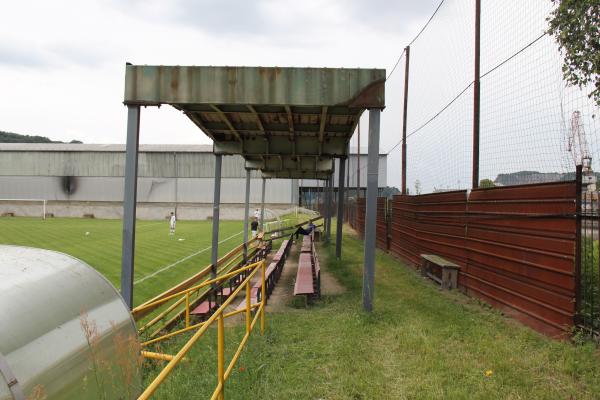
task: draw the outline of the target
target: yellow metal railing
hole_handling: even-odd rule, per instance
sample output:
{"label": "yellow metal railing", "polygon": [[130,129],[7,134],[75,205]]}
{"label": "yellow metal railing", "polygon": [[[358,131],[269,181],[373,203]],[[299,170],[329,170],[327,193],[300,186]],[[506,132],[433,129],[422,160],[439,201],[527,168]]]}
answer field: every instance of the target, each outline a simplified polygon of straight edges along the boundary
{"label": "yellow metal railing", "polygon": [[[207,293],[209,288],[204,287],[202,293],[200,289],[189,293],[188,299],[182,297],[176,301],[167,308],[157,314],[155,312],[165,304],[159,301],[167,297],[180,292],[206,277],[211,271],[211,264],[192,277],[164,292],[160,295],[136,307],[132,311],[135,320],[142,325],[138,329],[139,334],[145,334],[151,338],[158,336],[161,332],[175,324],[185,316],[185,307],[181,307],[184,301],[190,301],[192,305],[201,300]],[[233,249],[218,260],[218,274],[227,273],[238,267],[243,258],[243,244]],[[249,249],[248,258],[254,257],[264,244],[262,235],[249,241],[248,245],[255,245]],[[142,322],[144,318],[154,313],[150,320],[146,322]],[[148,330],[156,325],[152,332]]]}
{"label": "yellow metal railing", "polygon": [[[217,386],[213,393],[211,399],[223,399],[225,384],[233,369],[259,317],[260,319],[260,333],[264,335],[265,322],[266,288],[265,282],[266,262],[263,260],[222,275],[214,279],[207,280],[199,284],[178,292],[166,295],[160,298],[137,307],[139,313],[143,313],[145,309],[154,309],[171,300],[179,297],[180,304],[185,302],[185,328],[180,329],[142,343],[142,347],[146,347],[152,344],[195,329],[197,330],[176,355],[170,355],[146,351],[142,351],[142,355],[147,358],[170,361],[138,398],[138,400],[149,399],[191,348],[204,334],[213,323],[217,320],[217,336],[218,340],[217,353]],[[194,325],[190,325],[190,294],[204,287],[222,282],[245,271],[248,275],[215,312],[205,321]],[[245,313],[246,332],[228,366],[225,369],[224,348],[224,319],[241,313]],[[260,270],[261,292],[261,301],[251,305],[251,280]],[[246,309],[225,313],[225,310],[236,297],[245,288]],[[253,319],[251,313],[253,309],[258,309]]]}

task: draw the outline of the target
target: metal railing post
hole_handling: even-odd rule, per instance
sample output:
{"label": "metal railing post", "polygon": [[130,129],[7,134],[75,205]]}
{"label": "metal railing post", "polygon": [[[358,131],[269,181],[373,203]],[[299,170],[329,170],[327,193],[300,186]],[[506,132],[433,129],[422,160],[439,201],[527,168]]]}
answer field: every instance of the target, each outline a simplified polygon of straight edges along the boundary
{"label": "metal railing post", "polygon": [[186,306],[185,321],[185,326],[187,329],[190,325],[190,291],[186,292],[185,302]]}
{"label": "metal railing post", "polygon": [[218,383],[221,387],[219,392],[218,399],[224,399],[224,387],[225,383],[224,374],[224,319],[222,311],[218,318],[218,364],[217,369],[218,379]]}
{"label": "metal railing post", "polygon": [[250,334],[251,328],[251,291],[250,282],[247,282],[246,285],[246,334]]}
{"label": "metal railing post", "polygon": [[266,268],[266,263],[263,259],[261,266],[261,283],[262,281],[261,290],[261,315],[260,319],[261,331],[261,335],[264,335],[265,325],[265,318],[266,296],[265,280]]}

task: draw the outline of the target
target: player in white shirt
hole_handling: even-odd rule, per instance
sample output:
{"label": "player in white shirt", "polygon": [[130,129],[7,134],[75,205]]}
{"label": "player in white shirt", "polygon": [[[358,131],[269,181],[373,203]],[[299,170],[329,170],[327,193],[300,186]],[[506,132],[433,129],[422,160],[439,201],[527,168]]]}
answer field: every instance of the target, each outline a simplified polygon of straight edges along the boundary
{"label": "player in white shirt", "polygon": [[260,210],[257,208],[256,208],[254,213],[254,217],[258,220],[260,220],[261,214]]}
{"label": "player in white shirt", "polygon": [[174,235],[175,233],[176,222],[176,218],[173,212],[171,212],[170,221],[169,219],[170,225],[170,235]]}

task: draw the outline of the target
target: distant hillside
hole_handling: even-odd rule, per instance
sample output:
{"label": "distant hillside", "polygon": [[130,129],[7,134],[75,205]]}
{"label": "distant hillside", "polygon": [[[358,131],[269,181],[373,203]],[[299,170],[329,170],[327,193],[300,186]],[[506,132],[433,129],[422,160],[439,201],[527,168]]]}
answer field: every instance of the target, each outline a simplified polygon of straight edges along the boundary
{"label": "distant hillside", "polygon": [[[497,185],[505,186],[540,183],[575,180],[575,172],[565,173],[545,173],[534,171],[520,171],[515,173],[503,174],[499,174],[493,182]],[[595,173],[599,181],[600,179],[600,173]]]}
{"label": "distant hillside", "polygon": [[[47,137],[39,136],[22,135],[20,134],[2,131],[0,131],[0,143],[65,143],[60,141],[53,141]],[[83,143],[77,140],[73,140],[68,143]]]}

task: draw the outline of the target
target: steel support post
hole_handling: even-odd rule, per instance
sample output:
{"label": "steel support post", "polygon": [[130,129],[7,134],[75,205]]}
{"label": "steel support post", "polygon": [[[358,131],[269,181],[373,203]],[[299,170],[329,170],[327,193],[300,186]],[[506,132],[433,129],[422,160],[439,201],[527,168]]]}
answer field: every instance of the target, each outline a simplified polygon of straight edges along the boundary
{"label": "steel support post", "polygon": [[368,153],[367,176],[367,182],[366,205],[364,244],[364,262],[363,285],[363,306],[366,312],[371,312],[373,307],[375,257],[376,231],[378,176],[379,140],[380,132],[380,109],[369,109],[369,116]]}
{"label": "steel support post", "polygon": [[251,172],[248,168],[246,171],[246,180],[245,197],[244,220],[244,234],[243,239],[244,243],[243,248],[243,258],[245,264],[247,261],[248,244],[247,246],[248,238],[248,230],[249,210],[250,188],[250,180]]}
{"label": "steel support post", "polygon": [[361,151],[360,146],[360,118],[358,123],[357,142],[357,156],[356,177],[356,199],[360,198],[360,155]]}
{"label": "steel support post", "polygon": [[140,106],[127,106],[128,110],[126,154],[124,190],[123,213],[122,254],[121,294],[126,304],[131,309],[133,305],[133,288],[135,245],[136,210],[137,188],[138,153],[139,143]]}
{"label": "steel support post", "polygon": [[345,197],[345,206],[349,204],[349,199],[350,179],[350,154],[349,147],[348,145],[348,150],[347,152],[348,156],[346,159],[346,171],[345,169],[346,176]]}
{"label": "steel support post", "polygon": [[339,166],[338,191],[337,218],[336,243],[336,257],[338,260],[341,259],[342,244],[342,231],[344,219],[344,191],[345,165],[346,160],[340,158]]}
{"label": "steel support post", "polygon": [[407,167],[407,148],[406,143],[407,121],[408,96],[409,74],[410,50],[410,46],[405,47],[405,75],[404,90],[403,113],[402,142],[402,194],[406,195],[407,193],[406,177]]}
{"label": "steel support post", "polygon": [[475,24],[475,44],[474,59],[475,63],[474,68],[474,86],[473,127],[473,147],[472,151],[473,155],[472,164],[472,188],[478,188],[479,184],[479,156],[480,134],[480,26],[481,4],[481,0],[476,0],[475,3],[476,7]]}
{"label": "steel support post", "polygon": [[264,231],[265,203],[265,193],[266,179],[262,177],[262,183],[261,204],[260,225],[260,231]]}
{"label": "steel support post", "polygon": [[[220,210],[221,173],[222,167],[222,154],[215,154],[215,169],[214,188],[212,230],[212,243],[211,266],[211,275],[212,279],[216,278],[217,273],[219,234]],[[216,286],[214,283],[212,286]]]}
{"label": "steel support post", "polygon": [[326,235],[325,239],[326,243],[330,243],[331,227],[331,221],[332,209],[331,204],[332,202],[331,197],[331,193],[332,179],[331,177],[327,179],[326,196],[326,222],[325,220],[326,228]]}

